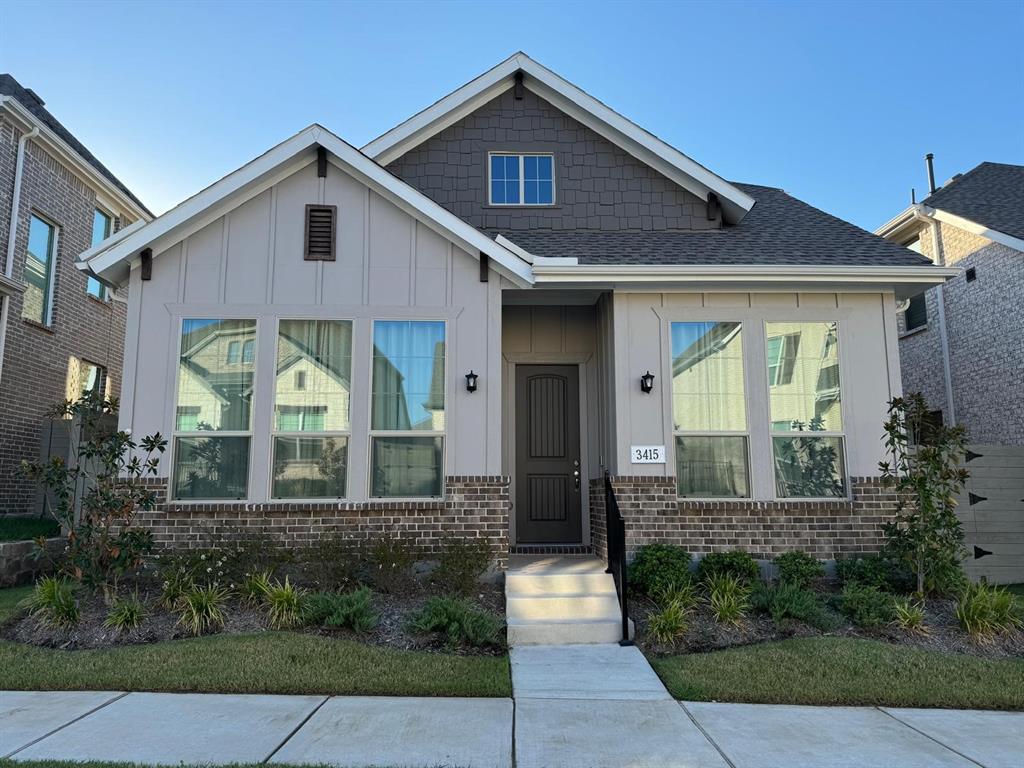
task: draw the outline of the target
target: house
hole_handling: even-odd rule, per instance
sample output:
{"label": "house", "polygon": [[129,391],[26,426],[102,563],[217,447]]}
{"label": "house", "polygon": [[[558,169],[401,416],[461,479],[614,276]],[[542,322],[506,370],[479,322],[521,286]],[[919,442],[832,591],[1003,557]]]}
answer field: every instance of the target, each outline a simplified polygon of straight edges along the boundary
{"label": "house", "polygon": [[41,98],[8,74],[0,74],[0,241],[4,249],[0,287],[0,515],[33,512],[40,494],[36,486],[20,476],[20,461],[40,457],[40,433],[45,414],[66,399],[77,399],[90,390],[116,397],[120,386],[126,310],[124,304],[113,300],[106,286],[75,267],[76,255],[131,223],[150,221],[153,216],[137,198],[47,110]]}
{"label": "house", "polygon": [[[919,203],[911,205],[875,232],[924,255],[935,264],[958,268],[958,275],[946,284],[915,295],[898,315],[903,390],[922,392],[943,422],[965,425],[971,443],[1024,446],[1024,316],[1020,311],[1024,301],[1024,166],[985,162],[963,174],[958,174],[937,190],[931,182],[931,194]],[[927,158],[930,180],[934,177],[931,154]]]}
{"label": "house", "polygon": [[627,527],[628,549],[656,540],[676,542],[696,553],[741,546],[762,556],[800,547],[822,558],[877,549],[890,500],[877,478],[887,401],[901,391],[896,324],[897,304],[957,272],[805,204],[777,188],[727,181],[520,52],[359,149],[314,124],[149,223],[138,221],[80,255],[80,267],[129,301],[120,426],[139,436],[160,431],[171,443],[160,463],[160,508],[142,516],[162,545],[188,546],[213,525],[264,531],[284,543],[307,543],[332,530],[359,540],[391,531],[433,551],[449,536],[488,536],[499,559],[521,552],[605,552],[604,477],[608,472]]}

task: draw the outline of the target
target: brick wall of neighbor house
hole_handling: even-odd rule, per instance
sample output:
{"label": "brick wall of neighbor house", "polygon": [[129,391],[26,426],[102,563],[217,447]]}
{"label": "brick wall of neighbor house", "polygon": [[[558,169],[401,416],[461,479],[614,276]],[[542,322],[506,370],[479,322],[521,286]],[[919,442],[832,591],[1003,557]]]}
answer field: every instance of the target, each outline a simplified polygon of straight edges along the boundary
{"label": "brick wall of neighbor house", "polygon": [[138,514],[139,523],[152,530],[158,548],[184,549],[208,546],[211,535],[244,531],[266,535],[283,546],[305,546],[315,543],[324,535],[341,534],[356,545],[390,533],[416,544],[427,558],[439,554],[446,538],[489,538],[499,567],[506,567],[508,550],[509,478],[502,476],[448,476],[446,480],[446,496],[442,499],[416,502],[386,501],[322,503],[278,503],[256,504],[234,503],[176,503],[166,501],[167,479],[149,481],[160,499],[157,510]]}
{"label": "brick wall of neighbor house", "polygon": [[[527,89],[522,100],[516,101],[511,89],[388,165],[389,170],[474,226],[501,229],[687,230],[720,228],[720,218],[708,222],[705,202],[626,153]],[[556,169],[556,205],[521,209],[487,206],[487,155],[488,151],[553,151]]]}
{"label": "brick wall of neighbor house", "polygon": [[[108,392],[117,395],[120,386],[126,309],[122,303],[97,301],[86,294],[87,277],[73,265],[76,255],[90,246],[96,194],[31,140],[26,148],[13,276],[17,282],[22,278],[31,211],[39,212],[59,227],[52,324],[49,328],[22,319],[22,296],[12,296],[9,312],[0,393],[0,514],[31,513],[37,493],[34,486],[20,477],[20,460],[39,456],[39,434],[43,413],[65,399],[67,367],[72,356],[106,367],[109,379]],[[6,249],[19,131],[0,117],[0,241]]]}
{"label": "brick wall of neighbor house", "polygon": [[[626,527],[627,549],[630,558],[639,546],[654,543],[666,543],[680,546],[695,555],[741,548],[760,558],[769,559],[788,550],[800,549],[822,560],[878,551],[883,543],[882,525],[891,519],[895,509],[895,496],[876,478],[851,478],[852,499],[843,501],[756,501],[746,500],[709,502],[682,500],[677,497],[674,477],[622,476],[611,479]],[[591,532],[595,553],[606,557],[605,516],[602,481],[591,482]]]}
{"label": "brick wall of neighbor house", "polygon": [[[963,272],[944,285],[944,292],[953,389],[957,420],[967,427],[971,443],[1024,445],[1024,343],[1024,311],[1024,254],[943,222],[940,227],[942,252],[948,265],[976,269],[976,280],[968,283]],[[937,290],[931,289],[926,296],[928,327],[900,337],[902,384],[905,392],[921,391],[934,408],[941,408],[948,422],[938,324]],[[932,236],[926,229],[921,239],[923,253],[934,259]],[[904,334],[904,316],[899,314],[899,333]]]}

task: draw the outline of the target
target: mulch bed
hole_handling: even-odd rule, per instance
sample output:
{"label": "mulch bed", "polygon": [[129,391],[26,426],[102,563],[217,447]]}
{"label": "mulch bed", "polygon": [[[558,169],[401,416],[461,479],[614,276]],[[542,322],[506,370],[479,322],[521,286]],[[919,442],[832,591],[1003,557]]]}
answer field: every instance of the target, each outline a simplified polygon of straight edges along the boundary
{"label": "mulch bed", "polygon": [[[151,586],[137,585],[140,600],[147,606],[147,615],[139,627],[129,632],[123,632],[104,626],[108,610],[100,595],[80,594],[80,622],[69,630],[49,627],[28,616],[17,617],[0,627],[0,639],[64,650],[97,649],[158,642],[192,637],[178,622],[178,614],[157,605],[159,591]],[[359,634],[350,630],[321,627],[300,627],[294,631],[330,637],[341,637],[383,647],[463,655],[500,655],[505,653],[505,648],[451,648],[441,637],[411,632],[408,627],[411,618],[431,595],[443,594],[429,584],[416,582],[398,594],[373,593],[373,605],[379,616],[378,626],[368,633]],[[265,609],[232,599],[225,606],[225,626],[217,634],[250,634],[270,630]],[[482,583],[469,600],[479,608],[504,618],[504,593],[501,585]]]}
{"label": "mulch bed", "polygon": [[832,636],[869,638],[922,649],[990,658],[1024,658],[1024,630],[997,635],[982,641],[971,638],[959,625],[955,616],[955,601],[937,598],[928,599],[925,604],[927,633],[912,633],[895,626],[885,626],[874,629],[861,629],[848,622],[833,631],[825,632],[797,621],[787,621],[783,627],[777,626],[769,616],[758,614],[752,610],[737,626],[719,624],[705,605],[700,605],[689,617],[689,626],[684,635],[674,644],[659,643],[646,632],[648,615],[657,609],[655,602],[641,595],[631,599],[631,612],[636,623],[638,643],[644,650],[655,655],[674,655],[682,653],[697,653],[799,637]]}

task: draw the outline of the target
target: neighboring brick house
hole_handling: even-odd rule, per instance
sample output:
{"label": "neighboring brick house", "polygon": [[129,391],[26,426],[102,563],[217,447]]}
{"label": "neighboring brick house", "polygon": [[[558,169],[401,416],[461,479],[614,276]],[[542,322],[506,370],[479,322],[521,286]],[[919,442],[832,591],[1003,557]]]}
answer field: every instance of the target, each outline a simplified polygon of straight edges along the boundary
{"label": "neighboring brick house", "polygon": [[966,173],[957,175],[921,202],[911,206],[877,230],[877,234],[918,251],[937,264],[958,267],[960,274],[940,288],[933,288],[910,299],[905,310],[898,315],[903,389],[907,392],[920,391],[945,422],[965,425],[970,442],[980,444],[1024,445],[1024,243],[1024,166],[985,162]]}
{"label": "neighboring brick house", "polygon": [[198,546],[207,531],[233,526],[266,532],[283,543],[312,541],[333,530],[356,540],[391,530],[433,552],[451,535],[487,536],[499,553],[603,550],[603,482],[608,472],[625,516],[629,549],[653,540],[675,540],[698,554],[743,545],[762,557],[799,547],[826,558],[876,550],[893,504],[877,481],[887,401],[900,392],[896,303],[955,273],[772,188],[726,181],[520,52],[358,150],[318,124],[310,126],[143,227],[81,254],[85,267],[111,285],[127,286],[129,303],[121,425],[139,435],[162,432],[170,444],[159,463],[160,507],[144,516],[162,546]]}
{"label": "neighboring brick house", "polygon": [[0,240],[3,263],[0,273],[0,473],[0,515],[28,513],[35,510],[39,490],[20,476],[20,461],[40,456],[40,430],[45,413],[64,399],[79,396],[83,390],[98,387],[110,395],[117,395],[120,388],[126,305],[111,296],[105,286],[75,266],[78,253],[134,221],[153,219],[149,211],[83,146],[45,109],[42,99],[7,74],[0,74]]}

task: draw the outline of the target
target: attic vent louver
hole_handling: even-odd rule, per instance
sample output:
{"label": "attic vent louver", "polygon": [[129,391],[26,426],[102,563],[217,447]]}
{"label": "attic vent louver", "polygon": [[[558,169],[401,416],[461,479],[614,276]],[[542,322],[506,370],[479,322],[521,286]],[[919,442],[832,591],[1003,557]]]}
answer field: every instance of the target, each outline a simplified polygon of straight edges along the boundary
{"label": "attic vent louver", "polygon": [[337,206],[307,205],[306,210],[304,260],[313,261],[335,261],[336,223]]}

